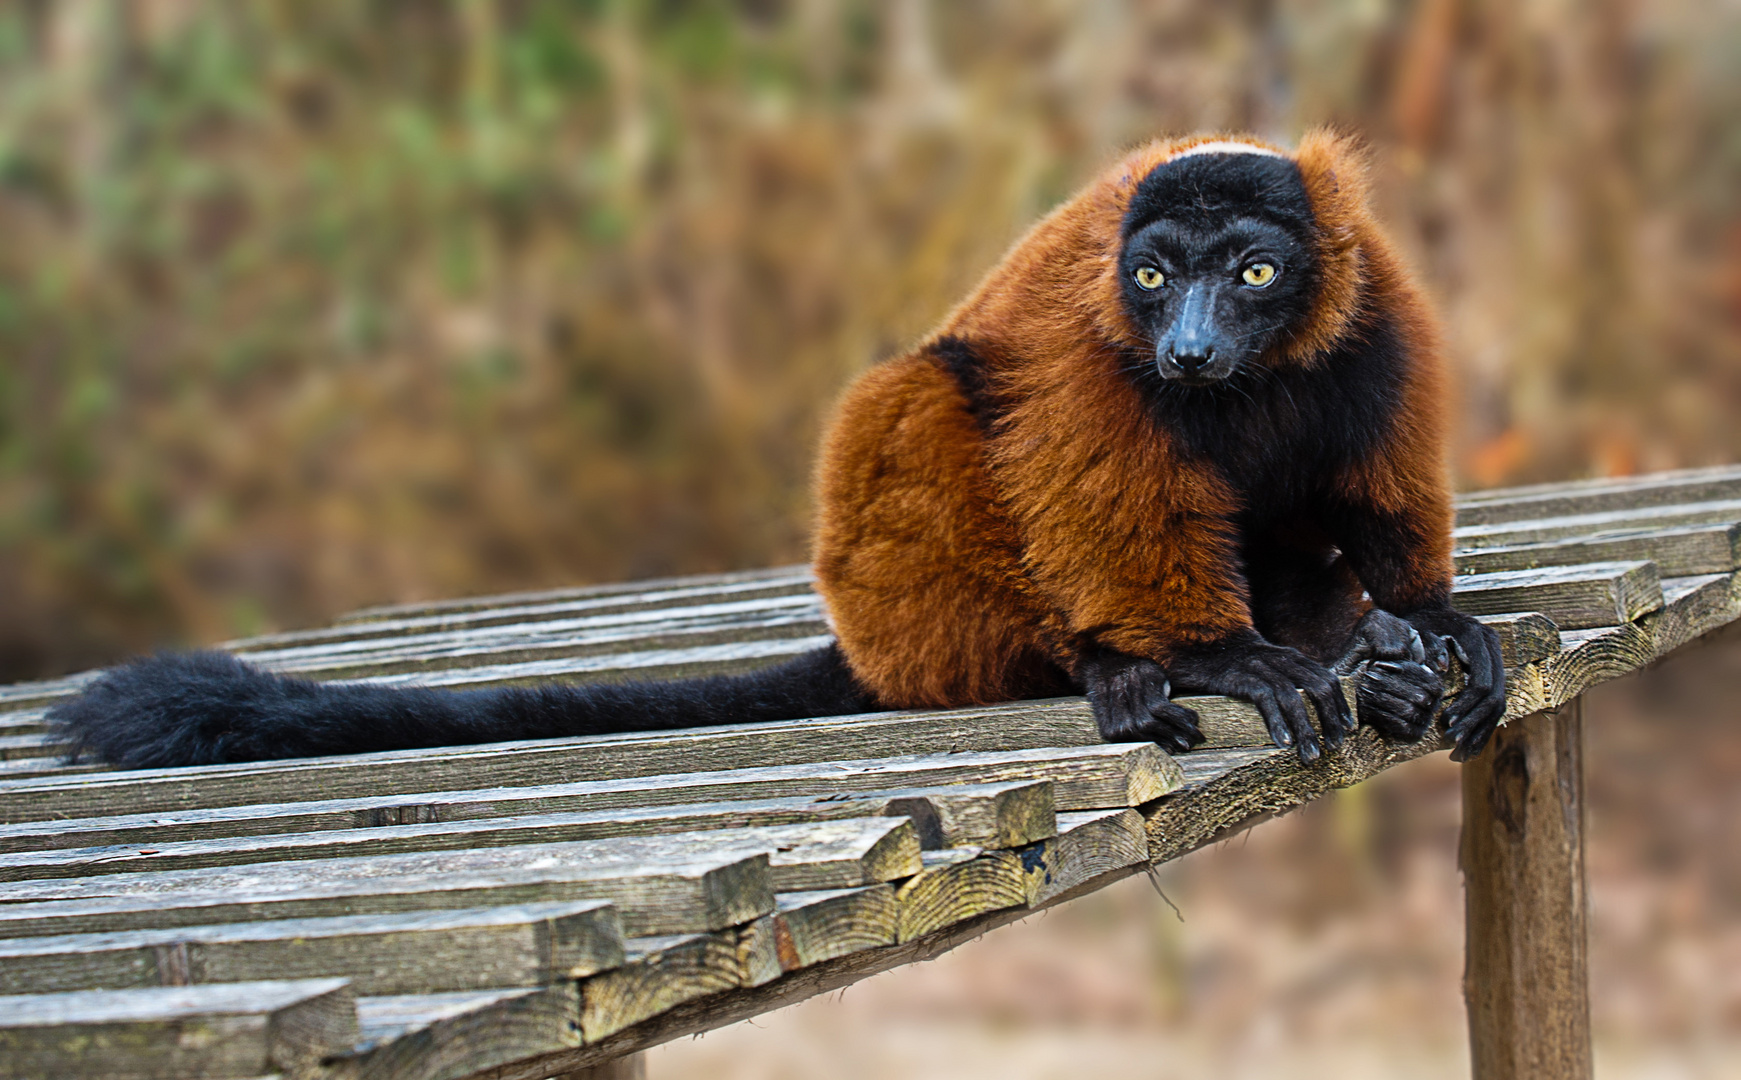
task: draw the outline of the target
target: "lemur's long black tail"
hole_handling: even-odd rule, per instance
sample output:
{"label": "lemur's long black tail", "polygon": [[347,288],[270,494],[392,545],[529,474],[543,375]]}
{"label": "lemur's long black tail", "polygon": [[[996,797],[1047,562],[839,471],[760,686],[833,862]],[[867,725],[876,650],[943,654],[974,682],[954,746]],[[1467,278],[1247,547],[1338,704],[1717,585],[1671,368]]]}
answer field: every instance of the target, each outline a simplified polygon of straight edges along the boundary
{"label": "lemur's long black tail", "polygon": [[757,672],[656,683],[572,686],[557,685],[465,691],[326,684],[268,673],[224,653],[206,652],[146,658],[109,671],[73,699],[55,706],[48,715],[76,758],[91,757],[132,769],[329,755],[549,737],[680,728],[846,714],[877,709],[876,701],[856,682],[837,646],[829,646]]}

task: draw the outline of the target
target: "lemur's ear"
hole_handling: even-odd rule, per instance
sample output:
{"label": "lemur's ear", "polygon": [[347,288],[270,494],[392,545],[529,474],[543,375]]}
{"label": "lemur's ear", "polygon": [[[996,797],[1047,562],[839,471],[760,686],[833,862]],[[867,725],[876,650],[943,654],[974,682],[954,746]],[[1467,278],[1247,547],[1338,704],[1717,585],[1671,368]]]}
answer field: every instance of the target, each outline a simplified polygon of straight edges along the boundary
{"label": "lemur's ear", "polygon": [[1303,137],[1294,155],[1313,209],[1321,285],[1313,307],[1286,350],[1290,359],[1308,360],[1332,347],[1347,331],[1360,305],[1363,277],[1363,245],[1376,234],[1369,207],[1368,155],[1365,147],[1356,137],[1321,127]]}

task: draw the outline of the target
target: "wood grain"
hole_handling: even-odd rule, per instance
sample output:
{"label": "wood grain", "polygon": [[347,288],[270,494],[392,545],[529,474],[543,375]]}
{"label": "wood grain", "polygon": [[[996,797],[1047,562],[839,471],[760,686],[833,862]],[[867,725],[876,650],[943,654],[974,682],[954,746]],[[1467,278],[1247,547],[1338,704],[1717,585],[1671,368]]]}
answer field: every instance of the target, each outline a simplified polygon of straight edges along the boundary
{"label": "wood grain", "polygon": [[627,945],[627,960],[621,967],[581,982],[581,1029],[586,1042],[595,1042],[689,1000],[738,987],[740,970],[735,933],[727,932],[633,939]]}
{"label": "wood grain", "polygon": [[1588,905],[1584,868],[1584,813],[1581,710],[1576,703],[1557,713],[1537,715],[1501,728],[1485,753],[1463,768],[1464,823],[1460,859],[1465,881],[1467,956],[1465,992],[1469,1015],[1473,1075],[1479,1080],[1535,1077],[1576,1080],[1592,1075],[1587,946]]}
{"label": "wood grain", "polygon": [[788,893],[779,894],[776,927],[778,954],[783,971],[791,971],[865,950],[896,943],[898,935],[898,902],[894,886],[883,884],[864,888]]}
{"label": "wood grain", "polygon": [[511,593],[374,606],[340,615],[334,622],[345,624],[437,614],[452,614],[483,610],[546,604],[593,598],[658,598],[661,593],[679,591],[689,594],[718,592],[727,593],[737,589],[764,587],[776,583],[806,583],[812,578],[807,563],[715,574],[689,575]]}
{"label": "wood grain", "polygon": [[[0,827],[0,853],[57,853],[34,864],[52,867],[55,858],[104,861],[96,872],[237,864],[285,859],[392,853],[671,833],[880,816],[912,817],[923,847],[971,846],[1011,847],[1049,836],[1056,830],[1050,780],[1023,780],[1004,783],[915,787],[883,791],[531,815],[506,813],[524,804],[559,808],[569,786],[483,792],[473,801],[461,793],[429,793],[390,798],[259,805],[152,814],[19,823]],[[0,857],[0,875],[29,863]],[[136,855],[144,863],[122,866]],[[40,872],[21,876],[64,876]]]}
{"label": "wood grain", "polygon": [[689,835],[673,838],[631,838],[482,850],[325,860],[16,882],[6,886],[8,903],[0,904],[0,937],[325,916],[351,913],[452,909],[494,904],[592,900],[612,901],[627,932],[657,928],[673,933],[736,926],[773,910],[772,874],[766,851],[738,849],[708,852]]}
{"label": "wood grain", "polygon": [[1595,537],[1456,551],[1455,564],[1458,573],[1479,573],[1617,561],[1654,561],[1664,577],[1730,572],[1741,565],[1741,524],[1683,526],[1663,529],[1639,529],[1617,532]]}
{"label": "wood grain", "polygon": [[1462,612],[1477,615],[1530,611],[1548,615],[1562,630],[1623,625],[1664,604],[1656,564],[1649,562],[1626,562],[1543,568],[1458,576],[1454,581],[1452,604]]}
{"label": "wood grain", "polygon": [[1487,548],[1608,535],[1614,533],[1692,525],[1727,524],[1741,521],[1741,500],[1729,500],[1635,508],[1460,527],[1453,532],[1454,545],[1460,549]]}
{"label": "wood grain", "polygon": [[1034,880],[1035,890],[1028,900],[1029,904],[1043,904],[1109,874],[1147,863],[1148,851],[1144,819],[1136,809],[1075,812],[1058,815],[1058,836],[1039,845],[1043,866],[1041,875]]}
{"label": "wood grain", "polygon": [[324,978],[146,989],[81,991],[0,998],[0,1079],[39,1080],[44,1077],[161,1078],[196,1076],[222,1080],[278,1073],[299,1079],[315,1076],[322,1058],[351,1049],[358,1037],[357,1011],[350,985],[343,979]]}
{"label": "wood grain", "polygon": [[[534,845],[622,835],[608,830],[570,829],[570,819],[583,815],[550,815],[428,827],[410,826],[357,831],[173,842],[149,847],[116,846],[0,854],[0,880],[14,881],[269,863],[290,859],[351,858],[376,855]],[[826,857],[813,845],[804,850],[817,861],[788,865],[776,859],[775,888],[835,887],[808,883],[847,873],[848,863],[866,872],[884,872],[903,863],[885,849],[898,844],[903,851],[910,846],[916,867],[919,835],[909,818],[877,817],[874,825],[862,819],[803,821],[765,828],[784,830],[759,834],[752,828],[720,829],[709,834],[720,849],[756,846],[755,835],[767,835],[767,845],[795,843],[793,829],[807,830],[817,838],[827,837],[836,845]],[[867,850],[851,856],[847,836],[861,839]],[[675,835],[668,829],[637,831],[634,835]],[[672,815],[667,824],[677,826],[683,819]]]}
{"label": "wood grain", "polygon": [[351,1080],[452,1080],[532,1056],[580,1046],[578,983],[566,981],[552,986],[504,990],[367,997],[358,1000],[356,1011],[361,1030],[356,1048],[333,1063],[332,1072]]}
{"label": "wood grain", "polygon": [[945,852],[925,853],[923,870],[897,888],[897,942],[910,941],[990,911],[1027,904],[1039,888],[1029,880],[1044,873],[1043,859],[1031,856],[1027,861],[1017,852],[956,849]]}
{"label": "wood grain", "polygon": [[1741,498],[1741,470],[1734,466],[1653,474],[1645,476],[1561,483],[1470,493],[1457,500],[1456,525],[1463,526],[1506,522]]}
{"label": "wood grain", "polygon": [[17,994],[237,982],[271,971],[287,979],[330,977],[347,978],[358,993],[390,994],[547,985],[617,966],[623,961],[622,940],[598,903],[530,905],[382,915],[360,915],[112,933],[18,938],[0,941],[0,992]]}
{"label": "wood grain", "polygon": [[1500,640],[1503,660],[1508,669],[1536,662],[1557,654],[1561,647],[1559,628],[1551,618],[1536,612],[1477,615],[1477,620],[1495,631]]}
{"label": "wood grain", "polygon": [[[0,784],[0,816],[9,822],[79,817],[123,806],[137,815],[256,803],[318,790],[333,798],[376,798],[389,805],[389,796],[466,789],[465,802],[496,802],[501,814],[794,797],[944,784],[1051,780],[1059,808],[1082,809],[1139,803],[1166,791],[1176,774],[1169,758],[1157,751],[1093,743],[1046,742],[1057,734],[1047,722],[1056,709],[1011,710],[1034,723],[1042,749],[977,750],[958,744],[976,741],[972,733],[932,753],[912,753],[898,737],[905,725],[941,734],[974,727],[986,714],[949,717],[931,714],[914,725],[878,717],[859,725],[816,722],[816,729],[783,725],[779,731],[693,731],[659,740],[607,743],[579,739],[465,748],[434,753],[411,751],[303,761],[158,770]],[[1029,726],[1000,717],[979,740],[1008,745],[1009,729]],[[548,789],[555,778],[578,782],[559,793]],[[835,760],[846,744],[866,758]],[[525,796],[496,788],[528,788]],[[873,756],[881,747],[901,753]],[[788,766],[779,759],[810,758]]]}

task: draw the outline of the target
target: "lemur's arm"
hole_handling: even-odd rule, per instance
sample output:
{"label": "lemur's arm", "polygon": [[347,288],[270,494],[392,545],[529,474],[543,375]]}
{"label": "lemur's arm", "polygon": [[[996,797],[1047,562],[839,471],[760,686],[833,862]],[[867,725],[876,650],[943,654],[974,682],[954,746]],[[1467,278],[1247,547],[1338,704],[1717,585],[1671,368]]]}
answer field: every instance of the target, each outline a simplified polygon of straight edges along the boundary
{"label": "lemur's arm", "polygon": [[1462,761],[1482,750],[1505,711],[1505,672],[1497,633],[1451,607],[1451,508],[1449,494],[1434,464],[1409,460],[1407,455],[1392,451],[1378,455],[1348,479],[1332,513],[1331,531],[1377,607],[1401,617],[1420,632],[1429,665],[1446,672],[1453,653],[1468,674],[1464,687],[1445,709],[1447,732],[1457,743],[1452,758]]}
{"label": "lemur's arm", "polygon": [[[1299,692],[1303,691],[1323,720],[1323,741],[1336,747],[1356,723],[1334,673],[1297,650],[1266,641],[1253,626],[1232,504],[1216,508],[1215,482],[1189,484],[1189,466],[1175,462],[1169,485],[1131,494],[1153,496],[1153,513],[1121,518],[1146,530],[1143,536],[1106,536],[1087,549],[1078,536],[1055,547],[1043,528],[1030,537],[1030,556],[1036,556],[1037,576],[1066,613],[1079,644],[1074,673],[1092,703],[1103,735],[1110,739],[1151,739],[1181,751],[1201,740],[1192,712],[1169,701],[1171,691],[1234,695],[1255,704],[1278,746],[1293,747],[1307,763],[1321,755],[1320,740]],[[1052,520],[1109,521],[1109,515],[1089,513],[1082,517],[1055,516]],[[1082,556],[1065,561],[1065,549],[1074,547]]]}

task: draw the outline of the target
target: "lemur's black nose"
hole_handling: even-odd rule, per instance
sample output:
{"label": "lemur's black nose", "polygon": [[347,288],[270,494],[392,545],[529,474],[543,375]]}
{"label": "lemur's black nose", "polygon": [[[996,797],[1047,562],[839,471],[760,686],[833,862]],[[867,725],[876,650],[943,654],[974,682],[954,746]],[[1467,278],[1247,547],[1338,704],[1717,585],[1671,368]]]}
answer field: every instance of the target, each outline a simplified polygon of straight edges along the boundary
{"label": "lemur's black nose", "polygon": [[1185,374],[1194,374],[1211,363],[1214,355],[1214,348],[1206,346],[1198,349],[1170,350],[1168,356],[1171,363]]}

